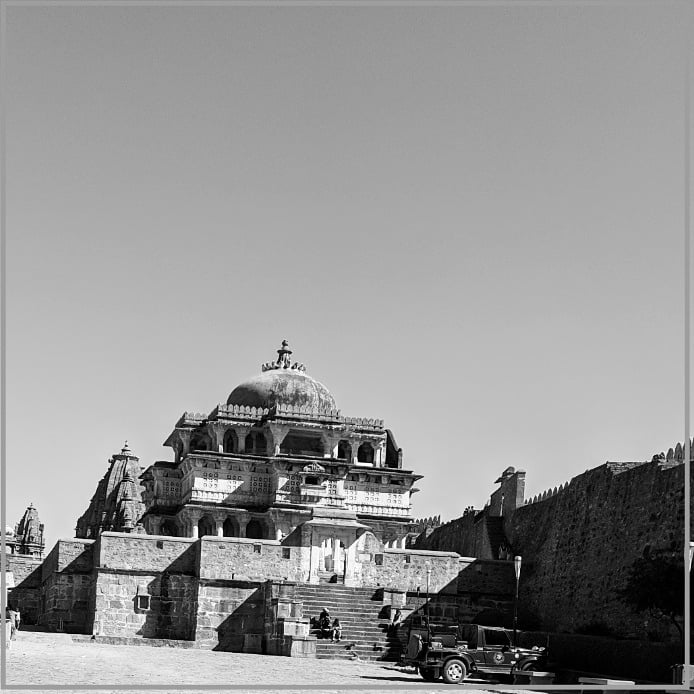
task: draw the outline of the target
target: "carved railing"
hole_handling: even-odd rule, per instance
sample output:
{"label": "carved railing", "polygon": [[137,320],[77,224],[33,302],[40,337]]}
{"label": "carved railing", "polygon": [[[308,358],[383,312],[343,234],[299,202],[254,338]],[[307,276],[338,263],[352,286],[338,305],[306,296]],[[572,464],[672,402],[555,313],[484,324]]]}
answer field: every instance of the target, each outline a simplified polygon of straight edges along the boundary
{"label": "carved railing", "polygon": [[257,420],[266,417],[270,414],[270,408],[244,406],[242,405],[231,405],[221,404],[212,412],[221,418],[244,419],[250,419]]}

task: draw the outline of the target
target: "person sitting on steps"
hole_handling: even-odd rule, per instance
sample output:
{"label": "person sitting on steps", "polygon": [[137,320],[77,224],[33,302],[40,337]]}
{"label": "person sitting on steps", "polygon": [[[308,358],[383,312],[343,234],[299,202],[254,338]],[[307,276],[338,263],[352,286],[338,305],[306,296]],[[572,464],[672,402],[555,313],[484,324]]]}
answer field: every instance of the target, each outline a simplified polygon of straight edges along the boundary
{"label": "person sitting on steps", "polygon": [[319,622],[318,626],[320,631],[320,635],[325,638],[331,635],[332,631],[329,612],[327,608],[324,608],[319,617]]}
{"label": "person sitting on steps", "polygon": [[331,632],[331,641],[335,641],[340,642],[342,634],[342,629],[339,618],[335,618],[332,625]]}

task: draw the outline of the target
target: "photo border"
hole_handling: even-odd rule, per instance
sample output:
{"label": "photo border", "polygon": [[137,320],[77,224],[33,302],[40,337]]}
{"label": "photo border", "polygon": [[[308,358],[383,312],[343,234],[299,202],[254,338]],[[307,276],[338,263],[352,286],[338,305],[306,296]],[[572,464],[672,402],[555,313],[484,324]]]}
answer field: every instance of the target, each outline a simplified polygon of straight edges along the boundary
{"label": "photo border", "polygon": [[[6,148],[7,8],[12,7],[205,7],[443,7],[515,7],[598,6],[649,6],[678,7],[684,12],[684,20],[692,29],[684,46],[684,116],[683,120],[684,152],[683,222],[684,232],[684,456],[684,648],[683,679],[690,682],[693,675],[691,662],[690,573],[694,548],[690,530],[691,508],[691,430],[690,426],[691,402],[691,279],[692,251],[690,221],[691,179],[691,67],[694,26],[692,19],[693,4],[683,0],[0,0],[0,603],[1,615],[5,615],[6,575],[7,562],[5,533],[6,523],[6,302],[7,291],[6,216]],[[79,685],[7,685],[7,654],[4,629],[0,645],[0,689],[41,691],[106,690],[140,691],[145,690],[186,691],[201,690],[266,691],[367,691],[432,689],[432,684],[417,683],[379,686],[290,684],[246,685],[223,684],[215,685]],[[533,691],[651,691],[655,688],[670,691],[689,691],[689,684],[660,684],[645,685],[511,685],[513,689]],[[509,685],[482,685],[469,683],[457,685],[466,689],[509,690]]]}

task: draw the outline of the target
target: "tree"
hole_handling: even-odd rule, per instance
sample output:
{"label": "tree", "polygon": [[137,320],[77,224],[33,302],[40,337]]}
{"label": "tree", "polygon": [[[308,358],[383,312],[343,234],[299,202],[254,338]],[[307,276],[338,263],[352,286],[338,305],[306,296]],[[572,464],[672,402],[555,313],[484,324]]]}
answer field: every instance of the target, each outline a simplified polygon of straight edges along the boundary
{"label": "tree", "polygon": [[684,569],[682,557],[662,551],[655,551],[642,558],[637,559],[632,565],[626,585],[619,592],[621,599],[639,612],[652,611],[669,618],[675,626],[681,639],[683,639],[683,629],[680,621],[684,614]]}

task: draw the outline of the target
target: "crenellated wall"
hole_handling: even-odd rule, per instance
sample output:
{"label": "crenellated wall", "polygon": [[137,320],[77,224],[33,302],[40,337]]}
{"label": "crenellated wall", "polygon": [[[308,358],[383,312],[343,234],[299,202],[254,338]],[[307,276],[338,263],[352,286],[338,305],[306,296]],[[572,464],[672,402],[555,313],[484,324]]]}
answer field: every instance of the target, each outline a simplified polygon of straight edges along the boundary
{"label": "crenellated wall", "polygon": [[528,610],[539,617],[544,628],[560,631],[576,631],[602,625],[623,636],[646,637],[644,615],[635,614],[619,600],[618,591],[625,586],[632,563],[650,550],[663,550],[681,554],[683,550],[684,516],[683,498],[684,466],[655,461],[628,465],[608,463],[576,477],[564,488],[535,502],[519,508],[506,524],[506,532],[515,553],[522,555],[521,601]]}
{"label": "crenellated wall", "polygon": [[500,479],[501,485],[493,494],[489,505],[481,510],[467,509],[461,517],[439,527],[427,536],[420,536],[415,546],[422,549],[450,551],[483,559],[522,557],[520,588],[520,614],[529,626],[559,631],[612,632],[621,636],[646,638],[650,632],[659,630],[667,635],[670,628],[666,623],[646,623],[645,615],[634,613],[620,598],[619,591],[624,588],[634,561],[653,549],[682,556],[684,527],[682,445],[653,458],[652,462],[607,463],[573,478],[570,482],[546,491],[525,502],[517,493],[522,471],[506,470]]}

